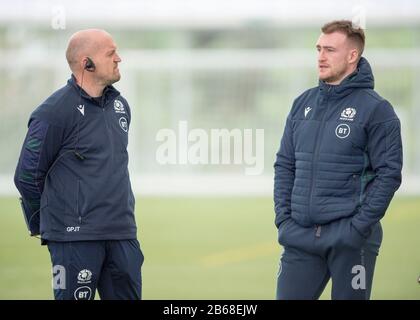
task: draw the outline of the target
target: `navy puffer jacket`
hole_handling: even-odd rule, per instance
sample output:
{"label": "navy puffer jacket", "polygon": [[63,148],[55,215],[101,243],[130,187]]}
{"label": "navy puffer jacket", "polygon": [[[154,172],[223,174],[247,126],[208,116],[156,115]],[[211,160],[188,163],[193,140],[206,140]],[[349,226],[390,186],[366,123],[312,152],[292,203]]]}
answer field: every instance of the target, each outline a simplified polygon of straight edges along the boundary
{"label": "navy puffer jacket", "polygon": [[338,85],[329,85],[320,80],[318,87],[307,90],[296,99],[288,117],[275,164],[274,197],[276,218],[275,223],[277,227],[285,220],[291,217],[295,222],[305,227],[325,224],[344,217],[351,217],[351,223],[365,238],[370,234],[372,226],[382,218],[395,192],[401,184],[402,154],[402,147],[400,129],[400,122],[390,103],[378,95],[374,90],[374,80],[369,62],[362,57],[355,72],[348,76]]}

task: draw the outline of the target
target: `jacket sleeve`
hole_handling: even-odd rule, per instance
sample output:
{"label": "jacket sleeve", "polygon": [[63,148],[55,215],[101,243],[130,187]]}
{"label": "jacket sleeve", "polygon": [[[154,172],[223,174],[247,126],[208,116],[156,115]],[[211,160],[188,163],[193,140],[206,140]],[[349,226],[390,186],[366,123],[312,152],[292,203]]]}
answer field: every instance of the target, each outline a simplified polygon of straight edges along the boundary
{"label": "jacket sleeve", "polygon": [[274,164],[274,169],[275,173],[274,180],[274,194],[275,216],[275,224],[277,228],[285,220],[290,217],[291,211],[291,197],[295,176],[295,153],[293,141],[293,126],[291,118],[291,114],[290,113],[287,119],[279,150],[276,155],[276,160]]}
{"label": "jacket sleeve", "polygon": [[40,201],[44,186],[45,176],[49,168],[53,162],[60,149],[62,129],[50,124],[45,121],[35,118],[31,118],[28,127],[28,131],[23,144],[17,166],[15,172],[14,181],[17,188],[23,199],[25,208],[31,215],[40,209]]}
{"label": "jacket sleeve", "polygon": [[384,215],[392,199],[394,194],[401,184],[401,173],[403,160],[400,122],[391,105],[385,100],[377,109],[371,118],[367,128],[368,136],[368,140],[367,151],[371,166],[374,173],[374,178],[367,188],[359,212],[352,218],[352,223],[357,230],[365,237],[369,236],[372,226],[380,220]]}

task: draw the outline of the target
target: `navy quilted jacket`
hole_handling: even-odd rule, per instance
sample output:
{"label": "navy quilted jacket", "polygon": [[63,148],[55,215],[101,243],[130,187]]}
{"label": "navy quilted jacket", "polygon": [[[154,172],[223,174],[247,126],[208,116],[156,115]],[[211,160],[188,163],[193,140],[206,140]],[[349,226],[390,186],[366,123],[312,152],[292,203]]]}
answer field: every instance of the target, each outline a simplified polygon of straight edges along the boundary
{"label": "navy quilted jacket", "polygon": [[365,238],[370,234],[372,226],[382,218],[395,192],[401,184],[402,154],[402,147],[400,129],[400,122],[390,103],[378,95],[374,90],[374,80],[369,63],[364,57],[360,59],[357,70],[337,85],[329,85],[320,80],[318,87],[307,90],[295,100],[288,118],[275,163],[274,198],[276,218],[275,223],[277,227],[289,217],[302,226],[307,227],[326,224],[334,220],[352,216],[351,223]]}
{"label": "navy quilted jacket", "polygon": [[[131,115],[128,103],[113,86],[106,87],[100,100],[92,98],[77,85],[73,75],[66,85],[55,92],[32,113],[28,126],[28,132],[24,142],[15,174],[15,184],[24,200],[25,206],[32,216],[36,217],[34,229],[39,229],[42,240],[61,241],[111,240],[135,239],[137,230],[134,213],[135,201],[131,186],[128,168],[128,135]],[[84,159],[76,157],[76,152],[82,155]],[[40,211],[40,216],[35,214]]]}

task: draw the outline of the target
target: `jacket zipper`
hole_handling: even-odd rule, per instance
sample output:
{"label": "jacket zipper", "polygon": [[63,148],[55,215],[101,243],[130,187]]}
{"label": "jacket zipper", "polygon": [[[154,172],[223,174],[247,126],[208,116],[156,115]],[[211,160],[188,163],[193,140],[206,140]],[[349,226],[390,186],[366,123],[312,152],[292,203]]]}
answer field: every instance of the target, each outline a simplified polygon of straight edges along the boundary
{"label": "jacket zipper", "polygon": [[316,225],[315,228],[315,237],[320,238],[321,234],[321,227],[320,225]]}
{"label": "jacket zipper", "polygon": [[[318,160],[319,148],[320,145],[319,140],[319,134],[322,129],[328,109],[328,105],[329,95],[327,94],[326,98],[325,103],[326,104],[324,113],[319,127],[316,134],[315,143],[316,144],[314,153],[314,157],[312,163],[311,182],[311,186],[309,194],[309,216],[311,220],[312,212],[312,200],[313,196],[314,180],[315,171]],[[331,90],[331,87],[328,87],[328,92]]]}
{"label": "jacket zipper", "polygon": [[79,206],[79,202],[80,186],[80,179],[78,179],[77,182],[77,192],[76,196],[77,194],[76,208],[78,216],[79,224],[83,223],[82,222],[82,217],[81,212]]}
{"label": "jacket zipper", "polygon": [[358,180],[357,182],[358,175],[356,174],[352,174],[352,179],[354,190],[354,200],[357,204],[357,206],[359,206],[360,200],[360,192],[357,192],[358,186]]}
{"label": "jacket zipper", "polygon": [[113,154],[114,154],[113,150],[112,135],[111,130],[110,130],[105,109],[106,104],[105,103],[105,98],[102,99],[101,108],[102,108],[105,125],[106,133],[107,131],[108,138],[110,145],[112,153]]}

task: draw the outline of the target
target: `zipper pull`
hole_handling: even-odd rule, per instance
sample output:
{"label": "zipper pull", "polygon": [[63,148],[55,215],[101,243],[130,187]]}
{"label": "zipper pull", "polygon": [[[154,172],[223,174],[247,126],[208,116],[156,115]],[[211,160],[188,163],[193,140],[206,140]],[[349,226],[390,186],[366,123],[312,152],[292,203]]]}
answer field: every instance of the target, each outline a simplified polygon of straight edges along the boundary
{"label": "zipper pull", "polygon": [[318,239],[321,235],[321,226],[316,226],[316,231],[315,235]]}

